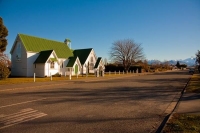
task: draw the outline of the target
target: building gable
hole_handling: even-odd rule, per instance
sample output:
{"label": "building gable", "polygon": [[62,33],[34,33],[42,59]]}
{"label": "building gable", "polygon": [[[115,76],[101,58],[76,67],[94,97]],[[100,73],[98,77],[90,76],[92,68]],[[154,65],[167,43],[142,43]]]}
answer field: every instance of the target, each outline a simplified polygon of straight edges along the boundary
{"label": "building gable", "polygon": [[94,67],[94,68],[98,68],[99,64],[100,65],[102,59],[103,58],[99,57],[98,58]]}
{"label": "building gable", "polygon": [[[19,36],[19,38],[22,42],[22,43],[24,46],[26,50],[26,51],[33,52],[37,52],[49,50],[54,50],[58,58],[67,58],[71,56],[73,56],[73,54],[71,50],[69,48],[65,43],[52,40],[50,40],[42,38],[31,36],[23,34],[18,34],[17,39]],[[11,52],[12,54],[12,50],[11,48]]]}
{"label": "building gable", "polygon": [[89,49],[78,49],[73,51],[74,56],[78,56],[81,63],[83,65],[86,61],[89,55],[93,49],[91,48],[87,48]]}
{"label": "building gable", "polygon": [[49,60],[48,59],[51,61],[55,61],[53,62],[58,61],[55,53],[54,50],[48,50],[46,51],[41,51],[39,55],[35,61],[34,64],[41,63],[45,63]]}
{"label": "building gable", "polygon": [[69,61],[66,67],[73,67],[76,62],[80,65],[81,65],[80,61],[78,57],[69,57]]}

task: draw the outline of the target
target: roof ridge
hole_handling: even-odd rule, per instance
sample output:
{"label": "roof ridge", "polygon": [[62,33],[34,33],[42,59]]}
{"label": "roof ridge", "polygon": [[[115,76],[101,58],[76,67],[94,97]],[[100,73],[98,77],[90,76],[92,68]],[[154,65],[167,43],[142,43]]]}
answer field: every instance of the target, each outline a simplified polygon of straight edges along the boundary
{"label": "roof ridge", "polygon": [[49,39],[36,36],[30,35],[19,33],[18,34],[19,36],[22,35],[30,37],[39,38],[37,39],[42,39],[50,41],[54,41],[57,42],[65,44],[64,43],[64,42],[53,40]]}
{"label": "roof ridge", "polygon": [[73,49],[76,50],[92,50],[94,48],[85,48],[83,49]]}
{"label": "roof ridge", "polygon": [[18,34],[18,35],[26,49],[26,51],[30,51],[37,52],[49,50],[54,50],[58,57],[59,58],[68,58],[68,57],[73,55],[73,50],[72,52],[66,43],[57,41],[44,38],[32,36],[24,34]]}
{"label": "roof ridge", "polygon": [[53,50],[43,50],[39,52],[41,52],[52,51],[53,52],[55,50],[51,49]]}

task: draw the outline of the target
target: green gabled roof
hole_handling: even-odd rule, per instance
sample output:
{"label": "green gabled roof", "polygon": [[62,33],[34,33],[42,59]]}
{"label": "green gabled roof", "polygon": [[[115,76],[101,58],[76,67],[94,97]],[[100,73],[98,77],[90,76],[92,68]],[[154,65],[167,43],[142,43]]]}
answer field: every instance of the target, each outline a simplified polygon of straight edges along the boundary
{"label": "green gabled roof", "polygon": [[93,48],[90,48],[86,49],[77,49],[73,51],[74,56],[78,56],[81,63],[83,65],[87,59],[92,49]]}
{"label": "green gabled roof", "polygon": [[95,68],[97,68],[98,67],[100,62],[102,58],[100,57],[99,56],[94,67]]}
{"label": "green gabled roof", "polygon": [[18,34],[23,43],[24,47],[25,47],[26,51],[38,52],[48,50],[54,50],[58,58],[67,58],[71,56],[73,56],[73,54],[71,50],[69,48],[65,43],[52,40],[50,40],[42,38],[31,36],[23,34]]}
{"label": "green gabled roof", "polygon": [[41,51],[38,57],[35,61],[34,64],[39,63],[46,63],[46,62],[53,51],[54,50],[49,50],[45,51]]}
{"label": "green gabled roof", "polygon": [[50,61],[59,61],[55,58],[50,58]]}
{"label": "green gabled roof", "polygon": [[77,58],[78,57],[69,57],[69,61],[66,67],[73,67],[74,64]]}

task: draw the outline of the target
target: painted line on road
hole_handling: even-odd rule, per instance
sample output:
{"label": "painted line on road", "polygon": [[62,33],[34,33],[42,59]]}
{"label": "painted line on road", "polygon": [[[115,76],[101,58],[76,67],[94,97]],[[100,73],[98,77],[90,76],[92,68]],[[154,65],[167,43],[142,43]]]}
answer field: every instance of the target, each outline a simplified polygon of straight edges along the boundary
{"label": "painted line on road", "polygon": [[40,101],[48,98],[40,98],[42,99],[38,99],[24,102],[12,104],[3,106],[0,106],[0,110],[2,108],[11,107],[9,106],[14,106],[22,104],[31,103],[31,102]]}
{"label": "painted line on road", "polygon": [[24,109],[16,113],[11,114],[9,115],[5,115],[2,117],[0,117],[0,129],[2,129],[15,125],[25,122],[41,117],[46,116],[47,114],[40,112],[37,110],[32,109],[30,108],[26,108],[28,109]]}

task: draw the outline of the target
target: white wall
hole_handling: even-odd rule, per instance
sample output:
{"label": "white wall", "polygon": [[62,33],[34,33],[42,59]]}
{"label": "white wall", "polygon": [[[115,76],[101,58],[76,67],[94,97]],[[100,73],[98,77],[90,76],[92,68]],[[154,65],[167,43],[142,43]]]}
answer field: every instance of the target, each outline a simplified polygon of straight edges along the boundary
{"label": "white wall", "polygon": [[[27,56],[26,51],[23,45],[22,44],[20,39],[17,39],[15,43],[15,46],[11,54],[11,60],[12,64],[11,69],[11,75],[14,76],[27,76]],[[17,46],[18,48],[19,44],[21,44],[21,51],[20,49],[21,54],[21,58],[18,60],[16,56],[17,56],[18,52]]]}
{"label": "white wall", "polygon": [[[74,67],[68,68],[66,68],[66,75],[71,75],[69,74],[74,75],[76,75],[75,70],[75,66],[78,65],[78,75],[82,73],[82,71],[81,73],[82,67],[79,60],[77,59],[79,58],[77,58],[73,66]],[[71,70],[70,71],[70,69],[71,69]]]}
{"label": "white wall", "polygon": [[[35,53],[27,52],[27,75],[28,77],[33,76],[33,75],[35,68],[35,64],[33,64],[39,55],[39,53]],[[44,70],[44,67],[43,68]]]}
{"label": "white wall", "polygon": [[55,62],[54,67],[55,68],[50,68],[50,63],[48,62],[49,63],[45,63],[45,65],[44,69],[45,73],[44,72],[45,75],[43,76],[48,76],[49,77],[51,75],[55,75],[53,74],[59,73],[59,66],[57,62]]}
{"label": "white wall", "polygon": [[[67,63],[70,61],[67,59],[59,59],[60,65],[59,64],[60,68],[59,72],[61,75],[65,75]],[[62,62],[63,64],[63,69],[62,66]]]}
{"label": "white wall", "polygon": [[[88,65],[88,61],[90,64],[93,63],[93,68],[94,67],[97,60],[97,58],[95,54],[94,50],[92,50],[87,59],[84,65],[83,66],[83,72],[85,75],[87,71],[87,67],[86,66]],[[91,70],[90,68],[89,73],[94,73],[94,71],[95,73],[94,68]],[[91,56],[93,58],[93,62],[92,63]]]}

